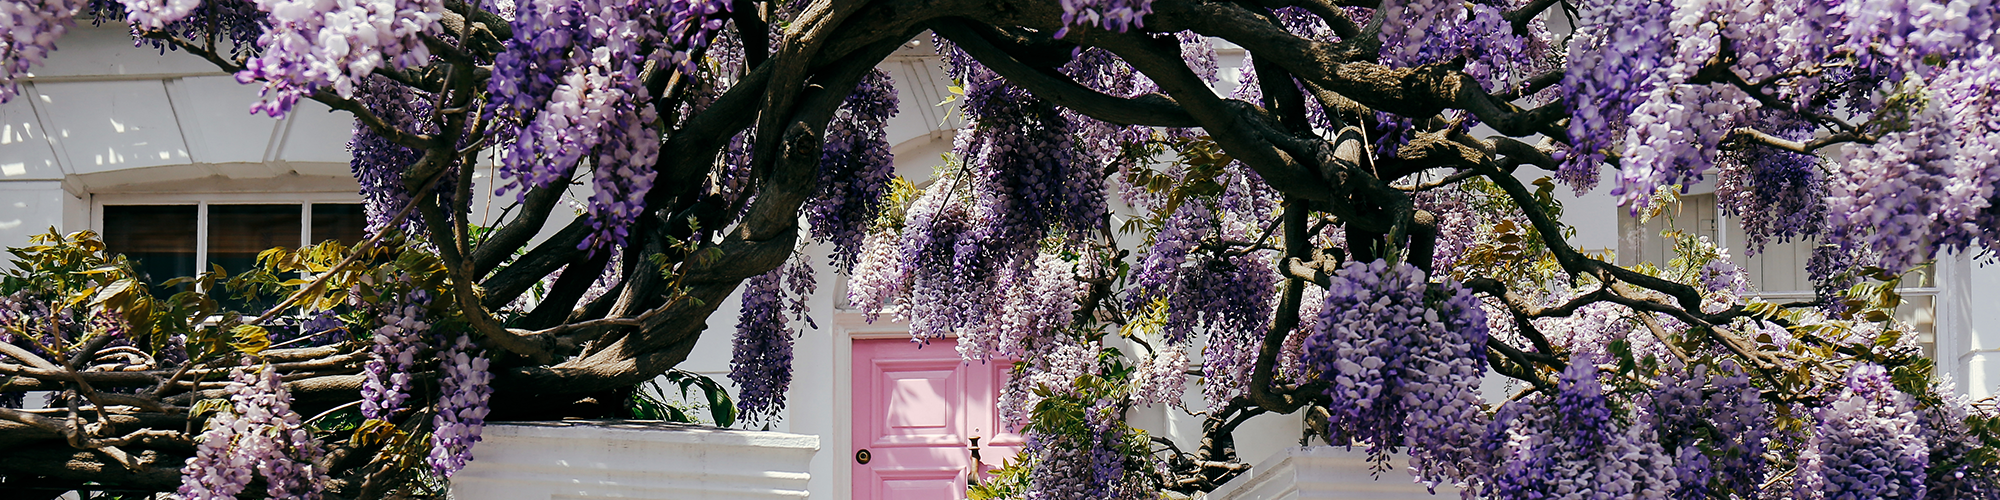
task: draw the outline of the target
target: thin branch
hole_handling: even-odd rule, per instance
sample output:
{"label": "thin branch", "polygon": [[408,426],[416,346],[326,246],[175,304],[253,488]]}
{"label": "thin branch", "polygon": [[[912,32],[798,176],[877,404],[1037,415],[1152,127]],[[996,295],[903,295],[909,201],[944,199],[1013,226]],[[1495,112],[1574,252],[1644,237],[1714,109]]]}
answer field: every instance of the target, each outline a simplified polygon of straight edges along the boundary
{"label": "thin branch", "polygon": [[1516,10],[1504,12],[1502,18],[1509,21],[1515,36],[1530,36],[1529,26],[1542,12],[1554,5],[1558,4],[1561,0],[1534,0],[1528,4]]}
{"label": "thin branch", "polygon": [[[403,146],[418,149],[428,148],[434,140],[428,136],[405,132],[384,121],[358,102],[338,95],[321,87],[306,97],[325,104],[334,109],[348,111],[381,136]],[[244,70],[239,64],[191,41],[168,32],[156,32],[143,33],[143,37],[165,41],[180,49],[201,57],[227,72],[238,73]]]}
{"label": "thin branch", "polygon": [[966,22],[954,19],[942,19],[931,22],[931,27],[935,32],[956,44],[968,54],[1012,83],[1030,91],[1037,97],[1097,119],[1116,124],[1168,127],[1192,127],[1198,125],[1197,121],[1169,98],[1153,94],[1128,99],[1107,95],[1085,87],[1049,68],[1033,68],[995,45]]}
{"label": "thin branch", "polygon": [[[258,325],[270,319],[300,300],[310,293],[324,286],[326,281],[350,265],[358,261],[361,256],[384,238],[390,231],[384,230],[377,233],[349,250],[348,255],[307,284],[262,314],[243,324],[250,325]],[[412,200],[396,213],[392,217],[383,227],[396,227],[406,218],[430,189],[436,185],[443,176],[435,176],[416,192],[412,194]],[[426,159],[436,161],[427,155]]]}
{"label": "thin branch", "polygon": [[1743,127],[1732,130],[1724,140],[1725,148],[1732,142],[1745,142],[1773,147],[1795,153],[1811,155],[1824,148],[1841,144],[1852,143],[1873,144],[1875,139],[1850,132],[1838,132],[1803,142],[1795,141],[1772,135],[1753,128]]}
{"label": "thin branch", "polygon": [[1497,99],[1510,102],[1536,93],[1561,82],[1566,74],[1565,70],[1559,69],[1531,76],[1519,85],[1493,96]]}
{"label": "thin branch", "polygon": [[1473,177],[1477,177],[1481,175],[1478,171],[1474,170],[1467,169],[1457,171],[1435,182],[1425,183],[1407,187],[1398,187],[1397,189],[1409,192],[1421,192],[1448,186]]}
{"label": "thin branch", "polygon": [[53,363],[34,354],[24,348],[5,342],[0,342],[0,353],[19,360],[31,367],[44,370],[56,370],[60,368]]}

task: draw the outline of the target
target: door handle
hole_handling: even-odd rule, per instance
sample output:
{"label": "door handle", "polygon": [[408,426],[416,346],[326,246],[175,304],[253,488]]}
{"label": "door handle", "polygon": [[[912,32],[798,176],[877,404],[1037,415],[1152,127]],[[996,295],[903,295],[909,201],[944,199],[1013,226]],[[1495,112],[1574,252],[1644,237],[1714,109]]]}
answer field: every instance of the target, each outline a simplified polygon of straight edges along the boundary
{"label": "door handle", "polygon": [[855,460],[860,464],[868,464],[872,459],[872,453],[867,449],[860,449],[855,454]]}
{"label": "door handle", "polygon": [[981,484],[980,477],[983,473],[983,463],[980,452],[981,448],[979,444],[981,437],[976,436],[970,438],[970,443],[969,447],[972,464],[971,464],[972,470],[968,476],[968,480],[970,484],[976,486]]}

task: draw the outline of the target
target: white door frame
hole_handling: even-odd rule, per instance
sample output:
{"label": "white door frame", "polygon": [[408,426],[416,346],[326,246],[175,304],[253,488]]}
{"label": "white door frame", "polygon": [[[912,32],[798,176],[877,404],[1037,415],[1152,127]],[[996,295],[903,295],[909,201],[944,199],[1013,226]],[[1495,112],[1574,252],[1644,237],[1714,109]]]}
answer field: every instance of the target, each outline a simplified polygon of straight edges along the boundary
{"label": "white door frame", "polygon": [[834,346],[833,415],[835,421],[827,447],[837,451],[837,461],[834,465],[834,489],[839,498],[849,498],[852,494],[853,427],[854,423],[852,401],[853,395],[853,343],[858,340],[897,339],[909,339],[908,322],[894,321],[886,313],[872,323],[867,321],[867,315],[856,310],[841,308],[834,312],[833,330]]}

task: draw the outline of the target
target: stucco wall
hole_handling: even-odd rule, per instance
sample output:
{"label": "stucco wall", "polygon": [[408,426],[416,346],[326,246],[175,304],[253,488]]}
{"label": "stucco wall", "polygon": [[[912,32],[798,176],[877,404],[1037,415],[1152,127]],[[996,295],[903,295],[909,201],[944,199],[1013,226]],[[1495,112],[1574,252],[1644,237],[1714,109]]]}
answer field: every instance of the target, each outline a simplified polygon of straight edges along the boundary
{"label": "stucco wall", "polygon": [[[22,246],[28,236],[54,226],[64,230],[88,229],[93,197],[141,194],[169,196],[201,192],[283,192],[302,189],[353,192],[344,149],[351,121],[308,102],[284,120],[247,113],[257,91],[187,55],[133,47],[122,27],[79,27],[62,41],[62,49],[25,81],[22,96],[0,107],[0,246]],[[821,246],[807,249],[819,274],[820,292],[810,301],[820,328],[805,328],[798,343],[790,410],[772,429],[824,437],[824,446],[845,446],[831,441],[850,423],[834,412],[840,348],[830,317],[843,289]],[[897,79],[902,112],[889,125],[899,174],[922,181],[951,143],[951,130],[961,124],[948,107],[935,106],[948,95],[925,36],[881,65]],[[2000,267],[1966,264],[1958,298],[1963,315],[1957,351],[1939,364],[1962,374],[1958,382],[1975,396],[1986,396],[2000,381]],[[1616,203],[1601,189],[1580,196],[1558,188],[1567,208],[1565,221],[1579,229],[1571,244],[1586,250],[1617,248]],[[739,297],[733,295],[708,322],[710,328],[683,367],[725,381]],[[1238,435],[1239,454],[1251,461],[1296,446],[1300,423],[1297,416],[1269,415],[1253,419]],[[1176,408],[1137,409],[1131,417],[1141,427],[1188,445],[1199,439],[1200,419]],[[808,489],[818,498],[840,498],[847,450],[813,456]],[[1243,52],[1221,46],[1221,94],[1233,88]],[[483,219],[493,214],[490,164],[480,172],[476,213]],[[558,209],[551,231],[574,214]],[[587,186],[569,194],[575,201],[588,198]],[[512,200],[509,193],[496,200],[501,206]]]}
{"label": "stucco wall", "polygon": [[677,500],[766,500],[806,498],[808,460],[819,450],[819,438],[810,435],[719,429],[684,425],[586,421],[493,424],[484,428],[484,440],[475,449],[476,460],[452,477],[452,493],[454,498],[489,500],[556,500],[586,498],[617,498]]}

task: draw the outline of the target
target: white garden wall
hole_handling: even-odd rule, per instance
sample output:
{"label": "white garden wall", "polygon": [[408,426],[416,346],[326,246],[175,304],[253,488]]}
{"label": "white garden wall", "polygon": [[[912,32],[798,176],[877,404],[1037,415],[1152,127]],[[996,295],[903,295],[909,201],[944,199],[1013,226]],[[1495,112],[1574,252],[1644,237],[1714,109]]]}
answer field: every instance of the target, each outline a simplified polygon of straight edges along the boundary
{"label": "white garden wall", "polygon": [[1402,466],[1407,464],[1407,457],[1395,456],[1391,470],[1384,471],[1377,477],[1371,475],[1366,451],[1358,447],[1351,450],[1338,446],[1310,446],[1285,449],[1255,465],[1251,474],[1239,477],[1207,495],[1208,500],[1382,500],[1417,499],[1432,500],[1456,498],[1457,490],[1448,485],[1438,487],[1435,494],[1413,481]]}
{"label": "white garden wall", "polygon": [[484,429],[482,442],[474,448],[474,461],[452,478],[452,497],[460,499],[497,500],[543,500],[605,498],[700,500],[734,500],[797,499],[807,497],[808,465],[819,448],[818,436],[647,422],[601,421],[491,423]]}

